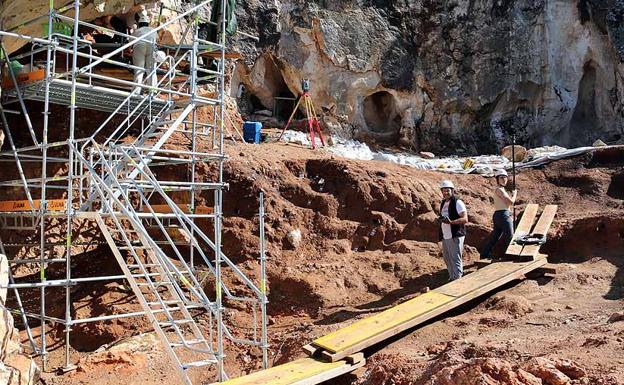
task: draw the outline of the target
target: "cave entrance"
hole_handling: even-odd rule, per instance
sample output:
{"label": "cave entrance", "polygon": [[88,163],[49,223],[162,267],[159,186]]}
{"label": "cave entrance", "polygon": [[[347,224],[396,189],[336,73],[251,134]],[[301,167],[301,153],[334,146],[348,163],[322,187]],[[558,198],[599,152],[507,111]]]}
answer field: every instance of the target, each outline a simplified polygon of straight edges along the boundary
{"label": "cave entrance", "polygon": [[284,79],[282,72],[272,56],[266,58],[264,78],[264,86],[267,92],[267,100],[263,100],[263,105],[273,113],[273,116],[279,119],[287,119],[292,112],[296,100],[295,96],[290,90]]}
{"label": "cave entrance", "polygon": [[[241,111],[250,115],[262,110],[269,110],[271,116],[281,120],[287,119],[291,114],[295,104],[296,98],[289,88],[275,58],[270,55],[264,55],[256,61],[254,69],[250,75],[250,84],[246,84],[242,93],[243,107]],[[240,92],[237,88],[236,93]]]}
{"label": "cave entrance", "polygon": [[590,62],[583,67],[583,75],[579,84],[577,102],[570,122],[569,131],[568,146],[573,146],[588,145],[588,141],[591,141],[592,133],[599,129],[598,125],[599,121],[597,117],[596,104],[596,67]]}
{"label": "cave entrance", "polygon": [[363,106],[363,113],[365,122],[369,130],[376,133],[396,133],[400,128],[401,120],[397,110],[397,105],[395,97],[390,93],[386,91],[379,91],[368,96],[364,99]]}

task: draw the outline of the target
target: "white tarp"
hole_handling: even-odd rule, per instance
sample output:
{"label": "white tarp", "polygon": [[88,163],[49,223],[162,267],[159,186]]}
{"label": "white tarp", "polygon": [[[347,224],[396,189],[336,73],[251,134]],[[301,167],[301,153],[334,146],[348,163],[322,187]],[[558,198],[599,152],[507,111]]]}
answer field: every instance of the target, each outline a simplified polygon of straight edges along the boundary
{"label": "white tarp", "polygon": [[[475,173],[489,176],[494,174],[494,170],[503,168],[509,170],[513,167],[511,161],[500,155],[487,155],[464,157],[453,156],[430,159],[423,158],[415,154],[400,152],[380,151],[376,152],[371,150],[367,144],[353,140],[347,140],[332,136],[333,145],[324,149],[343,158],[362,160],[378,160],[412,167],[420,169],[452,173]],[[557,146],[545,146],[528,150],[526,160],[515,164],[517,169],[523,169],[540,166],[555,160],[581,155],[593,151],[596,147],[585,147],[570,149]],[[282,137],[282,141],[300,144],[306,146],[310,146],[310,141],[307,135],[302,132],[287,130]],[[317,146],[321,145],[320,140],[315,137]]]}
{"label": "white tarp", "polygon": [[[597,149],[597,147],[583,147],[571,149],[567,149],[560,147],[554,151],[549,152],[547,151],[540,151],[533,157],[531,157],[531,150],[529,150],[527,160],[516,165],[517,169],[530,168],[540,166],[556,160],[572,157],[588,153]],[[542,147],[534,150],[544,149]]]}

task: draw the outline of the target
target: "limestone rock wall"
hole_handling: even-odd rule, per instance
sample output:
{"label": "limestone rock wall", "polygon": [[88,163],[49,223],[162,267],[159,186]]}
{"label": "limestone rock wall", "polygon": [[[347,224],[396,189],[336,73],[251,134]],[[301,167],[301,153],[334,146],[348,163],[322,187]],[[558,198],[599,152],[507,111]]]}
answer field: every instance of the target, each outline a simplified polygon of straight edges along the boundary
{"label": "limestone rock wall", "polygon": [[1,288],[7,286],[9,282],[8,275],[8,263],[5,255],[0,254],[0,379],[0,384],[13,385],[33,385],[37,383],[39,379],[39,369],[32,359],[22,354],[22,350],[19,344],[19,336],[17,331],[14,327],[13,318],[10,312],[5,310],[4,306],[7,296],[7,290]]}
{"label": "limestone rock wall", "polygon": [[624,138],[622,108],[622,69],[624,2],[613,0],[421,0],[401,2],[351,0],[331,1],[271,0],[244,0],[238,10],[239,26],[261,37],[260,44],[238,36],[235,41],[246,55],[246,61],[237,66],[234,80],[243,84],[265,108],[272,109],[275,93],[299,93],[301,77],[312,79],[312,97],[321,109],[348,123],[344,133],[361,138],[405,145],[418,149],[445,152],[492,152],[508,141],[511,130],[515,129],[519,142],[531,146],[557,143],[566,146],[588,145],[598,138],[611,142],[622,142]]}
{"label": "limestone rock wall", "polygon": [[[259,43],[238,34],[231,39],[244,58],[233,69],[231,95],[239,95],[241,83],[247,89],[239,103],[245,110],[273,109],[287,115],[292,105],[282,101],[276,106],[274,97],[293,97],[301,92],[300,79],[310,78],[315,104],[333,130],[343,135],[374,142],[445,153],[491,153],[510,142],[510,132],[515,131],[519,143],[529,146],[556,144],[567,146],[587,145],[599,138],[609,143],[624,142],[623,106],[624,0],[417,0],[406,2],[370,0],[238,0],[236,9],[240,29],[260,37]],[[14,28],[17,32],[41,36],[43,20],[26,26],[22,23],[45,13],[48,2],[41,0],[8,0],[0,5],[0,19],[4,30]],[[152,0],[88,0],[82,3],[81,18],[87,20],[110,14],[131,14],[142,7],[154,16],[158,13],[160,2]],[[187,25],[182,21],[161,34],[161,41],[176,43]],[[190,6],[188,0],[165,0],[164,18],[174,17],[166,8]],[[11,50],[17,47],[13,40],[6,38],[5,43]]]}

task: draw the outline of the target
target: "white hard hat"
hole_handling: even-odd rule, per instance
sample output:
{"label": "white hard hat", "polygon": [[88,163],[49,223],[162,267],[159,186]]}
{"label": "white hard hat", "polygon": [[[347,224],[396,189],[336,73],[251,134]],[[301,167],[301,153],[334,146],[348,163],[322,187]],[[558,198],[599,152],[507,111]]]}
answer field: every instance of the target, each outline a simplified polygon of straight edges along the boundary
{"label": "white hard hat", "polygon": [[506,170],[502,169],[498,169],[497,171],[496,169],[495,176],[497,178],[503,176],[508,176],[508,174]]}
{"label": "white hard hat", "polygon": [[440,189],[447,188],[455,189],[453,182],[449,180],[445,180],[440,183]]}
{"label": "white hard hat", "polygon": [[147,14],[141,13],[140,15],[139,13],[138,23],[149,23],[150,21],[150,20]]}
{"label": "white hard hat", "polygon": [[157,63],[161,63],[165,61],[167,57],[166,53],[163,51],[159,50],[155,52],[155,59]]}

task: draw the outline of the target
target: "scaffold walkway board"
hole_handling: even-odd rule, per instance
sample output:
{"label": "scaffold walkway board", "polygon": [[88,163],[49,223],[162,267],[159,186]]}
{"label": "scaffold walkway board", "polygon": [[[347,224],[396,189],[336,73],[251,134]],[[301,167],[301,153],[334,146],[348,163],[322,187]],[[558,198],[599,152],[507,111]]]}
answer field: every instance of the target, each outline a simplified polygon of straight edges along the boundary
{"label": "scaffold walkway board", "polygon": [[365,361],[362,357],[358,362],[351,363],[346,360],[342,360],[335,362],[324,362],[318,359],[308,357],[300,359],[264,370],[253,373],[249,375],[226,381],[222,385],[257,385],[261,384],[272,385],[315,385],[350,372],[364,365]]}
{"label": "scaffold walkway board", "polygon": [[313,341],[312,346],[325,350],[321,354],[326,360],[335,361],[392,337],[406,330],[419,325],[435,317],[506,284],[517,279],[523,278],[525,274],[539,268],[548,262],[544,255],[537,259],[526,262],[517,262],[511,261],[494,263],[484,268],[438,288],[370,317],[359,320],[348,326]]}
{"label": "scaffold walkway board", "polygon": [[[129,91],[120,90],[77,82],[76,85],[76,98],[75,102],[77,107],[107,112],[114,112],[126,99],[130,95]],[[52,103],[69,106],[71,103],[71,93],[72,85],[71,81],[60,79],[55,79],[50,82],[50,88],[49,99]],[[45,80],[18,85],[23,98],[28,100],[45,101]],[[151,109],[152,113],[162,109],[166,106],[168,102],[155,98],[148,102],[143,102],[142,106],[143,114],[148,114],[150,110],[147,103],[151,103]],[[131,111],[145,99],[141,94],[131,95],[129,100],[120,111],[121,114]],[[17,98],[16,88],[4,90],[4,102]]]}
{"label": "scaffold walkway board", "polygon": [[522,217],[515,230],[513,238],[506,251],[506,255],[516,257],[535,258],[539,252],[540,244],[530,244],[524,245],[517,242],[516,240],[521,237],[527,235],[546,235],[556,215],[558,207],[557,205],[546,205],[534,226],[533,227],[539,208],[537,204],[528,204],[524,211]]}
{"label": "scaffold walkway board", "polygon": [[[0,201],[0,213],[7,213],[24,212],[33,210],[28,200],[14,200],[12,201]],[[66,210],[66,200],[47,200],[47,211],[62,211]],[[34,210],[39,210],[41,206],[41,200],[33,200]]]}

